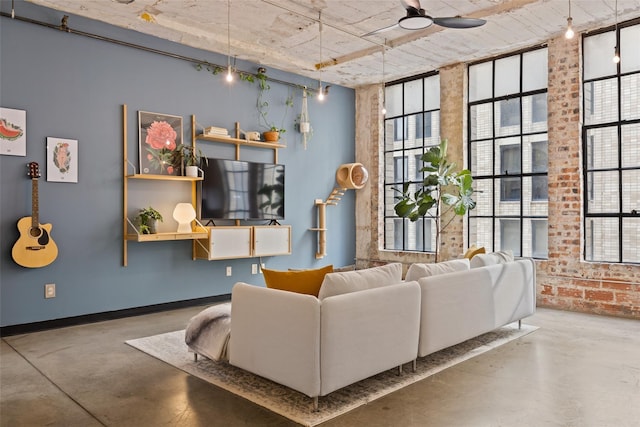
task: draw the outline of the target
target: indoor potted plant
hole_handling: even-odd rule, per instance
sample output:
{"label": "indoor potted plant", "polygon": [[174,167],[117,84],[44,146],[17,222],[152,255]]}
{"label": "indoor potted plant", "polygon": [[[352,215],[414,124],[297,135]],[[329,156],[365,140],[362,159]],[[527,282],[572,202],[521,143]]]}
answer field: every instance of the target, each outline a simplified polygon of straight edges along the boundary
{"label": "indoor potted plant", "polygon": [[185,176],[196,177],[198,176],[198,170],[202,162],[208,165],[208,159],[203,154],[201,150],[196,148],[196,147],[183,144],[180,144],[174,152],[174,158],[172,159],[174,167],[182,167]]}
{"label": "indoor potted plant", "polygon": [[[436,235],[435,262],[438,262],[441,233],[453,220],[456,215],[462,216],[476,207],[476,202],[472,199],[473,191],[473,179],[469,170],[456,171],[456,164],[447,160],[447,140],[445,139],[437,146],[432,147],[422,155],[421,160],[425,166],[420,171],[425,172],[424,179],[415,192],[410,191],[410,183],[404,183],[402,191],[395,189],[402,194],[396,197],[397,202],[393,208],[399,217],[408,218],[413,222],[427,215],[435,220]],[[452,211],[454,215],[443,225],[442,216]]]}
{"label": "indoor potted plant", "polygon": [[140,209],[138,215],[139,229],[142,234],[156,234],[156,221],[163,221],[163,217],[158,211],[151,207]]}

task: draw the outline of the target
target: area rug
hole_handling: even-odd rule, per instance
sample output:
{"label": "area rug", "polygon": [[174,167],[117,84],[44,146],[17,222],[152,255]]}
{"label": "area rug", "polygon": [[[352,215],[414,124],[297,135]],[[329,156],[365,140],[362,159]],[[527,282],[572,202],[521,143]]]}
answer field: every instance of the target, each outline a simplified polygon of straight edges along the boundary
{"label": "area rug", "polygon": [[184,330],[126,341],[130,345],[175,367],[244,398],[305,426],[314,426],[338,416],[457,364],[533,332],[538,327],[523,324],[520,330],[515,323],[504,327],[419,359],[416,372],[412,372],[411,362],[404,366],[402,375],[398,375],[398,368],[389,370],[319,398],[319,410],[314,413],[311,398],[288,388],[225,363],[211,361],[199,356],[198,361],[194,361],[193,353],[189,353],[184,342]]}

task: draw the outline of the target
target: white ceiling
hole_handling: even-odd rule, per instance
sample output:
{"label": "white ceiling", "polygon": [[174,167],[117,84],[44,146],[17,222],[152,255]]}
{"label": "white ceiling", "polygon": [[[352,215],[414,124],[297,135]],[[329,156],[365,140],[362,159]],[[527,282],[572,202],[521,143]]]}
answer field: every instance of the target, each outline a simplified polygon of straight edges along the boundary
{"label": "white ceiling", "polygon": [[[270,67],[353,88],[357,86],[382,82],[382,46],[386,45],[384,81],[389,81],[434,70],[449,64],[471,61],[543,43],[562,34],[566,28],[570,0],[421,0],[421,6],[433,17],[462,16],[487,19],[485,26],[472,29],[447,29],[433,25],[427,29],[415,31],[396,29],[367,37],[361,35],[393,24],[406,13],[399,0],[230,0],[230,50],[232,56]],[[227,0],[134,0],[127,5],[125,0],[25,0],[35,4],[105,22],[190,46],[224,54],[228,53]],[[571,0],[571,13],[576,31],[614,25],[616,0]],[[618,22],[640,17],[640,0],[617,0]],[[318,20],[322,19],[322,62]],[[71,19],[67,26],[75,28]],[[241,70],[253,73],[257,70]]]}

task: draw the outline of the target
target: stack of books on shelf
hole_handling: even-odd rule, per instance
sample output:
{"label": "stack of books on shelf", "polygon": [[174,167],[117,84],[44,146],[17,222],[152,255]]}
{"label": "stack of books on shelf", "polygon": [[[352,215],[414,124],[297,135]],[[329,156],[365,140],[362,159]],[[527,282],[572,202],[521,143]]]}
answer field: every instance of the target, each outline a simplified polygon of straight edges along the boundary
{"label": "stack of books on shelf", "polygon": [[211,127],[206,127],[204,130],[204,135],[207,136],[228,137],[230,136],[227,129],[218,127],[210,126]]}

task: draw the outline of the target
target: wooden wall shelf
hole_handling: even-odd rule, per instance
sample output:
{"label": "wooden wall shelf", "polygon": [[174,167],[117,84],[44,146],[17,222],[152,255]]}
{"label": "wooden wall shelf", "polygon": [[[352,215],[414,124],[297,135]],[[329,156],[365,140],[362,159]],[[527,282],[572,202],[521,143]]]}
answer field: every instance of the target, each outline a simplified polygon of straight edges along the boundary
{"label": "wooden wall shelf", "polygon": [[135,174],[131,175],[127,175],[127,179],[135,179],[152,180],[175,181],[185,181],[187,182],[202,181],[204,177],[194,177],[182,176],[166,175],[144,174]]}
{"label": "wooden wall shelf", "polygon": [[227,137],[212,136],[208,136],[203,134],[196,135],[196,139],[206,141],[224,143],[263,148],[275,149],[282,148],[286,148],[286,146],[282,144],[269,142],[253,141],[242,139]]}
{"label": "wooden wall shelf", "polygon": [[[122,118],[123,170],[123,267],[128,265],[128,241],[139,242],[165,241],[190,240],[194,242],[199,239],[207,238],[208,232],[199,227],[197,221],[193,220],[192,227],[193,232],[187,233],[168,232],[152,234],[140,234],[128,217],[128,206],[129,198],[128,191],[130,179],[139,180],[173,182],[186,182],[190,183],[190,199],[194,209],[197,203],[196,194],[196,183],[204,179],[201,177],[193,177],[169,175],[145,174],[131,174],[129,166],[133,166],[127,159],[128,144],[127,104],[122,104]],[[132,227],[134,230],[133,234],[131,231]]]}
{"label": "wooden wall shelf", "polygon": [[181,233],[172,233],[164,232],[166,233],[144,234],[127,234],[126,239],[132,241],[140,242],[161,241],[188,240],[200,239],[204,239],[208,237],[208,232],[204,231],[203,232]]}

